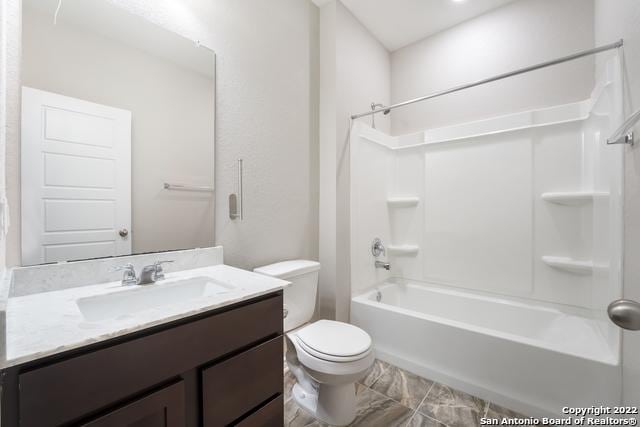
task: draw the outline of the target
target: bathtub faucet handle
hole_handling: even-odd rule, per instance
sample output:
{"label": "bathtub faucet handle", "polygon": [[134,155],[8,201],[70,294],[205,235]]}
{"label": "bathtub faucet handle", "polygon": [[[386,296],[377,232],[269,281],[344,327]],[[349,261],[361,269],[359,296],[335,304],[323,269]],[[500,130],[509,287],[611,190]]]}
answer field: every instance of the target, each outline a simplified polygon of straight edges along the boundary
{"label": "bathtub faucet handle", "polygon": [[371,247],[371,251],[374,257],[377,257],[381,255],[385,255],[386,254],[386,250],[384,245],[381,239],[379,238],[375,238],[372,243]]}

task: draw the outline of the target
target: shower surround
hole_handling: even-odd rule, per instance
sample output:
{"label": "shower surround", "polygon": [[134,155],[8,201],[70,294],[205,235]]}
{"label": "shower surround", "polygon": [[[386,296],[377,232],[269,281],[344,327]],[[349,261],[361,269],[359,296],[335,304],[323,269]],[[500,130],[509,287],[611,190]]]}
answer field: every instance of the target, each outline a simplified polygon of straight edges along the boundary
{"label": "shower surround", "polygon": [[[622,120],[622,79],[618,55],[611,55],[588,100],[395,137],[390,136],[354,121],[351,134],[351,321],[371,333],[380,359],[533,415],[558,415],[563,405],[615,403],[620,401],[620,333],[606,318],[606,305],[621,295],[622,227],[622,147],[605,145],[605,140]],[[385,242],[391,272],[375,269],[369,246],[376,236]],[[585,333],[592,344],[584,349]],[[605,385],[594,390],[589,384]]]}

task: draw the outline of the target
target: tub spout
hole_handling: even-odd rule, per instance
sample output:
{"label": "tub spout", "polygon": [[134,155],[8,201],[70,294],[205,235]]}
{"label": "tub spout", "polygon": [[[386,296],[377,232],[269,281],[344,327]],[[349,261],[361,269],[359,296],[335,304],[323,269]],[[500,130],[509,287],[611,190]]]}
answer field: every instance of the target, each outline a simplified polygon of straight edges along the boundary
{"label": "tub spout", "polygon": [[383,268],[388,271],[390,270],[390,264],[386,262],[379,261],[375,261],[375,267],[378,268]]}

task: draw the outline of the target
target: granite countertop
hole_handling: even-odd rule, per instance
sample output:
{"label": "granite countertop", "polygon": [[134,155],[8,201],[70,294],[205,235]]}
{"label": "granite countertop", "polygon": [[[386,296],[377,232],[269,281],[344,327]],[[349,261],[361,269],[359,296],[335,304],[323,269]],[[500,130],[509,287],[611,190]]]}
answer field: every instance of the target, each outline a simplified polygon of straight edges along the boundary
{"label": "granite countertop", "polygon": [[[120,282],[112,282],[8,298],[6,305],[6,360],[0,363],[0,368],[5,368],[124,335],[278,291],[289,285],[289,282],[220,264],[214,266],[168,273],[165,280],[148,286],[122,286]],[[181,286],[183,279],[194,294],[185,296],[182,288],[180,297],[166,301],[167,297],[155,298],[161,293]],[[148,299],[149,306],[144,305]],[[136,295],[127,293],[141,293]]]}

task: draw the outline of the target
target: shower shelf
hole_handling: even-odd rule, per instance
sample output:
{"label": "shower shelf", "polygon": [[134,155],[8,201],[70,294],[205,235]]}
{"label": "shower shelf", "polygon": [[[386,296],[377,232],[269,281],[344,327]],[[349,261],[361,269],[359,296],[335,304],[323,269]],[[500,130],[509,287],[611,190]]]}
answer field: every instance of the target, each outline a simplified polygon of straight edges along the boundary
{"label": "shower shelf", "polygon": [[568,272],[585,275],[592,274],[594,267],[593,261],[579,261],[572,259],[568,257],[552,256],[542,256],[542,261],[547,265],[551,267],[560,269]]}
{"label": "shower shelf", "polygon": [[407,197],[393,197],[387,199],[387,203],[389,207],[414,207],[418,205],[419,201],[419,197],[414,197],[411,196]]}
{"label": "shower shelf", "polygon": [[419,247],[415,245],[392,245],[387,247],[387,250],[390,255],[403,256],[411,256],[416,255],[419,251]]}
{"label": "shower shelf", "polygon": [[577,206],[591,203],[594,199],[608,197],[609,193],[599,192],[549,192],[541,194],[542,199],[549,202],[569,206]]}

